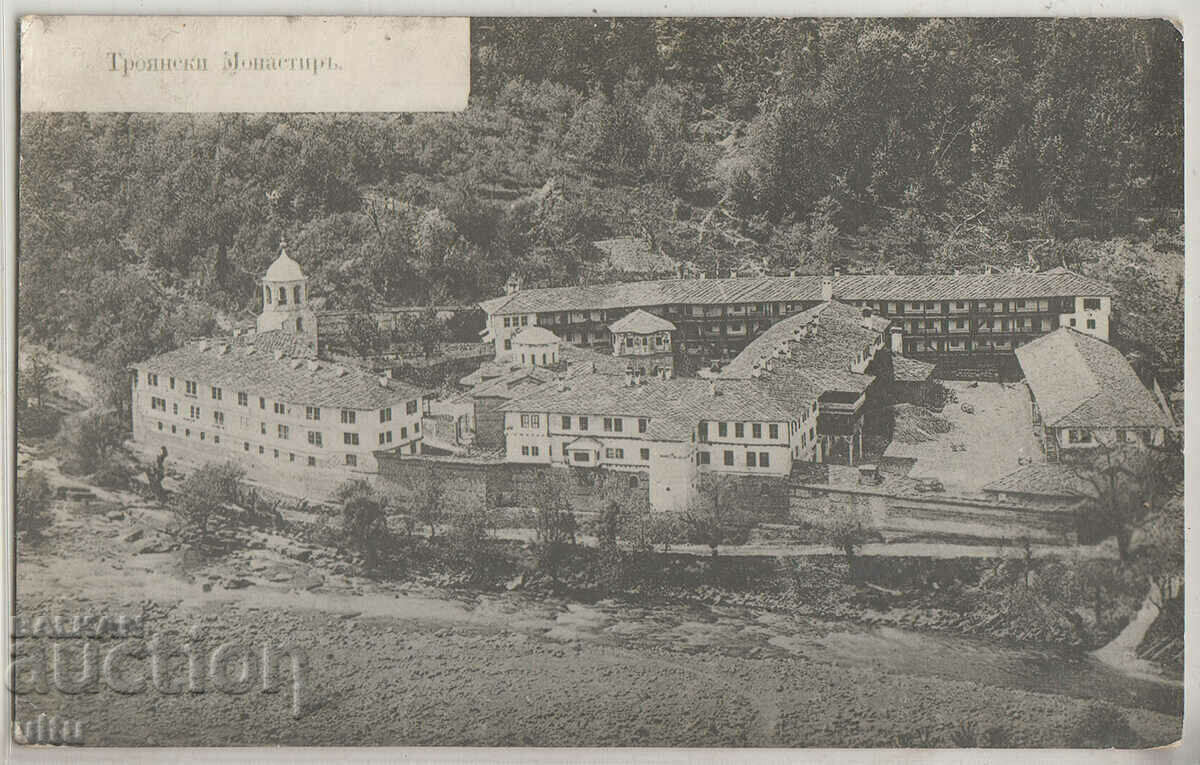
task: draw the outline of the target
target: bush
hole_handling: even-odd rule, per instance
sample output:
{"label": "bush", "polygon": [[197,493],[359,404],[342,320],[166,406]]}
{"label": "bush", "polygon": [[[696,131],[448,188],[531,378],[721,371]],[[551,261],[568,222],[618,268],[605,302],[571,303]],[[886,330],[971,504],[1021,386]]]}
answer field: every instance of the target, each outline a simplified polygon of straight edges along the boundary
{"label": "bush", "polygon": [[335,493],[336,498],[342,503],[342,530],[345,543],[364,556],[367,571],[374,571],[378,565],[380,547],[389,540],[386,510],[386,500],[376,495],[374,489],[365,480],[351,480],[340,485]]}
{"label": "bush", "polygon": [[59,430],[63,416],[59,411],[45,407],[19,407],[17,417],[18,436],[29,438],[45,438],[54,436]]}
{"label": "bush", "polygon": [[186,534],[202,549],[214,548],[216,540],[214,534],[218,527],[230,521],[235,517],[231,505],[239,500],[244,470],[234,462],[223,463],[208,463],[192,472],[186,479],[173,499],[171,508],[183,525]]}
{"label": "bush", "polygon": [[92,475],[93,481],[98,485],[107,489],[122,490],[127,489],[131,486],[133,477],[132,472],[126,464],[118,459],[109,456]]}
{"label": "bush", "polygon": [[89,475],[98,470],[112,452],[121,446],[127,435],[125,428],[116,412],[94,412],[84,415],[64,437],[66,459],[63,464],[63,469],[68,472],[81,475]]}
{"label": "bush", "polygon": [[1140,737],[1131,728],[1123,712],[1111,703],[1100,701],[1088,703],[1072,720],[1069,742],[1070,746],[1078,748],[1119,748],[1123,749],[1136,748],[1141,744]]}
{"label": "bush", "polygon": [[15,509],[16,527],[18,533],[27,535],[32,541],[40,539],[53,520],[50,510],[53,493],[48,481],[42,473],[36,470],[32,470],[23,475],[18,475],[16,481],[16,505]]}

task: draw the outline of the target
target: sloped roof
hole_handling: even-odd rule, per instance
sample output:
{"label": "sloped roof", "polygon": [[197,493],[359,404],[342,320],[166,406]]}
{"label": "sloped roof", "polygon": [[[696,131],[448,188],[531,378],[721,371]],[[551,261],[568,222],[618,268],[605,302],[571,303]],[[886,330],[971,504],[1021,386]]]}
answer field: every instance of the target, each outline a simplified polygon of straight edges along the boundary
{"label": "sloped roof", "polygon": [[[333,364],[306,356],[291,357],[278,350],[274,352],[261,349],[251,342],[233,343],[234,338],[217,338],[191,343],[172,351],[158,355],[136,364],[136,368],[225,388],[227,397],[243,391],[291,404],[360,409],[372,409],[390,406],[425,395],[423,390],[395,379],[387,379],[385,387],[379,376],[354,366]],[[225,406],[236,406],[236,400],[225,399]]]}
{"label": "sloped roof", "polygon": [[558,343],[559,339],[554,333],[549,330],[542,327],[534,326],[523,329],[511,338],[514,344],[535,345],[545,345]]}
{"label": "sloped roof", "polygon": [[1053,427],[1169,427],[1171,423],[1151,393],[1142,383],[1120,351],[1107,343],[1073,329],[1064,327],[1017,348],[1016,354],[1046,425]]}
{"label": "sloped roof", "polygon": [[260,351],[268,353],[282,352],[286,356],[290,358],[316,358],[316,351],[313,336],[299,335],[281,330],[270,330],[263,332],[251,332],[230,338],[214,341],[218,342],[227,342],[237,347],[253,347]]}
{"label": "sloped roof", "polygon": [[1043,463],[1026,466],[983,486],[982,490],[986,492],[1003,492],[1067,498],[1073,498],[1089,496],[1089,488],[1086,482],[1064,465]]}
{"label": "sloped roof", "polygon": [[624,317],[608,326],[611,333],[651,334],[656,332],[673,331],[677,328],[672,322],[641,309],[636,309]]}
{"label": "sloped roof", "polygon": [[[524,290],[478,304],[489,314],[503,314],[582,310],[600,310],[674,304],[710,304],[776,302],[821,302],[823,276],[819,275],[799,275],[792,277],[764,277],[709,279],[670,279]],[[1000,273],[977,275],[843,275],[833,278],[834,295],[838,300],[905,301],[987,300],[1114,295],[1112,286],[1066,270],[1052,273]]]}
{"label": "sloped roof", "polygon": [[305,278],[298,263],[287,254],[286,249],[281,249],[280,254],[267,270],[265,277],[265,281],[297,281]]}
{"label": "sloped roof", "polygon": [[895,380],[902,382],[922,382],[929,379],[936,365],[898,354],[893,354],[892,359]]}
{"label": "sloped roof", "polygon": [[637,417],[649,419],[646,436],[653,440],[686,440],[700,421],[739,421],[780,422],[792,419],[787,409],[765,391],[746,380],[713,381],[717,391],[714,396],[709,381],[696,378],[648,379],[637,385],[627,386],[624,375],[583,374],[566,379],[563,391],[552,382],[501,407],[503,411],[526,412],[546,412],[552,414]]}
{"label": "sloped roof", "polygon": [[[722,371],[721,378],[752,378],[757,368],[760,380],[774,379],[777,389],[788,392],[788,400],[799,408],[803,399],[810,401],[829,391],[863,392],[874,379],[873,375],[851,372],[851,366],[866,346],[875,342],[880,333],[858,310],[838,301],[829,301],[778,322],[767,329],[743,349]],[[808,338],[803,335],[804,327],[815,322],[816,334]],[[778,356],[775,350],[786,342],[791,356]],[[767,358],[772,369],[767,370]]]}

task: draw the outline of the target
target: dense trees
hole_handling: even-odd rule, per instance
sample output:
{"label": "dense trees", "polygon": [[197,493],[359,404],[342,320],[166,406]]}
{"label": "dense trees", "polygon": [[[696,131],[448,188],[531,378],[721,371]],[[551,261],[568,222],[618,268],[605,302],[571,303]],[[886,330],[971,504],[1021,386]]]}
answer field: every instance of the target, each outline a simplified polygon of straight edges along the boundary
{"label": "dense trees", "polygon": [[[877,270],[981,269],[984,264],[1059,266],[1079,238],[1150,240],[1157,228],[1175,236],[1182,202],[1182,41],[1164,21],[919,19],[862,20],[558,19],[474,19],[472,101],[464,113],[419,115],[24,115],[21,128],[20,297],[22,333],[114,368],[257,311],[255,282],[274,256],[281,233],[313,280],[313,294],[334,309],[363,310],[382,305],[473,301],[495,295],[514,270],[529,284],[560,284],[607,276],[589,266],[591,240],[616,235],[644,235],[669,255],[709,272],[751,268],[821,270],[840,258]],[[1090,270],[1095,260],[1083,248],[1078,268]]]}

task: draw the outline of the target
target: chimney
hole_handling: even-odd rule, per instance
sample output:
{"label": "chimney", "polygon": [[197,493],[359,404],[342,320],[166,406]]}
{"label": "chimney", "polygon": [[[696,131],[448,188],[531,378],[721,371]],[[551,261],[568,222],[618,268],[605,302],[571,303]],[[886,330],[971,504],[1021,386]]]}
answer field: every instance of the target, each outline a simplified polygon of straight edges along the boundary
{"label": "chimney", "polygon": [[795,270],[794,268],[790,270],[789,275],[791,278],[795,278],[797,274],[796,268]]}
{"label": "chimney", "polygon": [[699,277],[702,281],[706,279],[706,272],[701,271],[703,272],[700,272]]}
{"label": "chimney", "polygon": [[711,379],[709,381],[709,393],[712,398],[718,395],[716,381]]}
{"label": "chimney", "polygon": [[567,387],[565,379],[560,375],[556,375],[557,388],[559,392],[565,392]]}
{"label": "chimney", "polygon": [[899,355],[903,355],[903,332],[901,327],[897,326],[890,327],[890,340],[892,353]]}
{"label": "chimney", "polygon": [[833,270],[833,275],[835,278],[840,277],[841,273],[841,268],[836,266],[835,266]]}
{"label": "chimney", "polygon": [[833,289],[834,285],[833,278],[827,276],[822,279],[822,301],[827,302],[833,299]]}
{"label": "chimney", "polygon": [[590,371],[593,375],[597,370],[596,363],[593,359],[590,363]]}

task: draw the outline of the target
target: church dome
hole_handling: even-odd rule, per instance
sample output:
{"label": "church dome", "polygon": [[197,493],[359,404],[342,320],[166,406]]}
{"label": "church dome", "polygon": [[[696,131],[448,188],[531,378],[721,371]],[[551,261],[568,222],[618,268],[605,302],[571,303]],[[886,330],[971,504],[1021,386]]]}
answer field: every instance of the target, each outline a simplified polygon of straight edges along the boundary
{"label": "church dome", "polygon": [[295,281],[303,280],[304,276],[298,263],[289,257],[285,250],[281,250],[280,254],[266,272],[265,280],[274,282]]}

